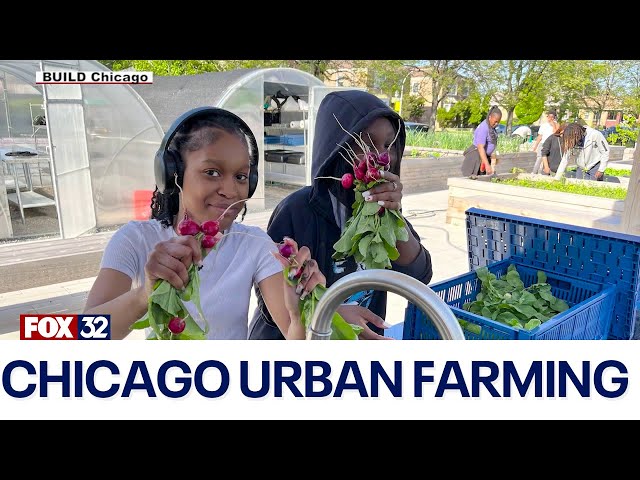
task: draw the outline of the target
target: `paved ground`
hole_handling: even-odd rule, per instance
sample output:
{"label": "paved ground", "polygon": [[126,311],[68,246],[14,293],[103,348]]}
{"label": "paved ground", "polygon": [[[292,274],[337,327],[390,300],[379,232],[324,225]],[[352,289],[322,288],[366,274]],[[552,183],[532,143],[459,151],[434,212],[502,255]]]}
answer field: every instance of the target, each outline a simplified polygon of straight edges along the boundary
{"label": "paved ground", "polygon": [[[448,195],[448,190],[404,196],[403,202],[405,214],[421,237],[421,241],[431,253],[434,267],[433,282],[444,280],[468,271],[466,239],[466,232],[463,227],[447,225],[445,219]],[[26,313],[81,313],[87,294],[95,278],[94,274],[80,279],[54,283],[50,281],[55,275],[55,271],[45,268],[45,272],[49,272],[49,280],[31,288],[25,288],[8,281],[3,282],[6,291],[0,294],[0,339],[18,339],[19,315]],[[98,257],[112,232],[105,232],[94,236],[57,242],[42,241],[43,255],[48,256],[51,263],[56,255],[63,260],[66,251],[68,263],[73,260],[72,251],[80,247],[86,252],[90,249]],[[387,322],[394,324],[403,321],[406,299],[390,292]],[[245,223],[265,228],[272,209],[275,203],[271,203],[268,210],[248,214]],[[25,261],[24,253],[25,243],[19,245],[13,244],[12,249],[14,266]],[[272,190],[272,194],[286,195],[290,189],[281,187]],[[38,283],[42,281],[36,268],[33,272],[33,281]],[[128,337],[133,340],[143,338],[141,333],[135,332]],[[0,249],[0,257],[3,249],[7,249],[4,254],[8,254],[9,245],[3,245]],[[74,262],[74,268],[83,268],[78,263]],[[0,278],[11,278],[7,275]],[[5,262],[10,261],[5,256]],[[61,272],[57,271],[60,279]]]}

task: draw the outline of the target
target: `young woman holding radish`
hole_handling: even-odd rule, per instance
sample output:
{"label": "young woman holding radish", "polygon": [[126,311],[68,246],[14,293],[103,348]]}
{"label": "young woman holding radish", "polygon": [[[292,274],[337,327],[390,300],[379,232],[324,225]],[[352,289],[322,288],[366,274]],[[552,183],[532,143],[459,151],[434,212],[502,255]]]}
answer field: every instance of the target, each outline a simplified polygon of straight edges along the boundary
{"label": "young woman holding radish", "polygon": [[[401,215],[402,185],[400,178],[400,164],[405,145],[405,127],[400,116],[374,95],[358,90],[345,90],[328,94],[320,104],[316,119],[313,148],[312,171],[313,184],[291,194],[276,207],[269,221],[267,232],[274,240],[285,236],[290,237],[307,246],[327,278],[328,287],[340,278],[375,262],[359,262],[352,256],[335,260],[335,247],[348,229],[353,205],[356,200],[369,204],[367,210],[379,211],[381,217],[390,209],[402,227],[403,241],[398,236],[396,257],[388,264],[392,269],[406,274],[428,284],[432,276],[431,258],[414,229]],[[382,339],[386,309],[386,291],[371,291],[356,293],[337,310],[348,323],[363,325],[360,339]],[[264,305],[264,299],[258,294],[258,305],[250,326],[250,339],[283,339],[282,335]],[[377,183],[371,189],[355,192],[353,186],[356,178],[367,185]],[[384,181],[374,182],[381,176]]]}
{"label": "young woman holding radish", "polygon": [[[324,285],[325,279],[306,247],[298,249],[295,241],[287,239],[284,250],[300,271],[300,279],[298,288],[288,286],[283,274],[283,266],[290,263],[278,254],[278,243],[257,227],[243,225],[235,221],[256,188],[258,155],[256,140],[248,126],[233,113],[218,108],[202,107],[187,112],[177,119],[165,135],[155,159],[156,190],[153,195],[150,221],[129,221],[113,235],[104,252],[99,273],[88,297],[85,313],[111,314],[111,334],[113,339],[122,339],[130,333],[132,325],[148,314],[151,296],[163,279],[181,293],[189,289],[190,273],[199,266],[199,288],[189,296],[198,299],[202,315],[196,305],[186,303],[187,317],[204,318],[208,326],[205,339],[246,339],[251,289],[255,284],[275,322],[287,339],[305,339],[305,332],[300,321],[298,300],[320,284]],[[185,327],[184,319],[175,317],[166,323],[171,334],[179,335]]]}

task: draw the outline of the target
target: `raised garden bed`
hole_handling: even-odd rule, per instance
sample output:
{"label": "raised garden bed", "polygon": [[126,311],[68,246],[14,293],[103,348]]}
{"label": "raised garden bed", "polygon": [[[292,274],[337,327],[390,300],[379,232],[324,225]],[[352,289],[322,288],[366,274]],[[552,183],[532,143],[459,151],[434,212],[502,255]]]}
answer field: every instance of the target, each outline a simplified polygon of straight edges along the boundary
{"label": "raised garden bed", "polygon": [[[621,220],[625,201],[601,197],[504,184],[500,182],[491,182],[490,178],[479,177],[475,180],[464,178],[452,178],[448,179],[449,197],[447,216],[447,223],[458,225],[465,225],[467,209],[474,207],[539,219],[613,231],[621,231]],[[587,182],[601,185],[604,182]]]}

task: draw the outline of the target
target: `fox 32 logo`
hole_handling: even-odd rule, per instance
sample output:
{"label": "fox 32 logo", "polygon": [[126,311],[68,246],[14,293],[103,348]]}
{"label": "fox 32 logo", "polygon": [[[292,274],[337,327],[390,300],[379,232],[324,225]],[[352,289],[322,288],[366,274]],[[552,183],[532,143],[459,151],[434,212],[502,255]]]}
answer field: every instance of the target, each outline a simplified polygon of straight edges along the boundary
{"label": "fox 32 logo", "polygon": [[32,315],[20,314],[20,340],[108,340],[111,338],[110,331],[110,315],[39,315],[41,314]]}

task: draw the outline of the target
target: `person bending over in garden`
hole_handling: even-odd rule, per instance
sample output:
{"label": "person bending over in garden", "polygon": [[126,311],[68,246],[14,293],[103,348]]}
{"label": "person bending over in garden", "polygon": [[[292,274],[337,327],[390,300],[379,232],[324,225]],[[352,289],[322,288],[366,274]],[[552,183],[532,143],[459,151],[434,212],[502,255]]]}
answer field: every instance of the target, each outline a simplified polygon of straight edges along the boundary
{"label": "person bending over in garden", "polygon": [[[247,339],[251,288],[256,285],[280,332],[288,339],[304,339],[306,333],[302,325],[298,305],[299,298],[319,284],[325,285],[325,279],[305,246],[298,251],[296,242],[290,242],[299,262],[305,262],[304,277],[300,282],[304,290],[296,291],[285,283],[282,259],[273,254],[279,251],[274,241],[260,228],[236,223],[236,216],[245,211],[245,202],[254,194],[258,179],[258,148],[254,135],[244,121],[231,112],[219,108],[202,107],[188,111],[178,118],[166,133],[154,160],[156,187],[152,199],[150,220],[128,222],[113,235],[105,249],[99,273],[88,295],[85,313],[111,314],[111,338],[122,339],[130,333],[130,327],[147,313],[149,298],[158,280],[166,280],[179,292],[187,287],[190,280],[188,270],[194,264],[201,265],[199,296],[204,318],[209,326],[206,339]],[[199,315],[192,301],[185,306],[193,318]],[[204,232],[209,238],[206,245],[195,238],[198,232]]]}
{"label": "person bending over in garden", "polygon": [[[402,219],[401,206],[403,186],[400,180],[400,165],[405,146],[405,126],[400,116],[375,95],[357,89],[328,93],[319,106],[314,134],[312,166],[312,185],[304,187],[286,197],[274,210],[268,224],[267,233],[274,239],[290,237],[309,247],[312,256],[316,259],[330,286],[345,275],[364,269],[362,262],[357,263],[352,255],[342,259],[334,259],[334,246],[346,230],[356,195],[350,183],[345,187],[340,181],[343,177],[355,174],[354,166],[347,160],[350,152],[356,155],[361,166],[369,159],[363,147],[376,158],[384,159],[386,166],[383,178],[387,181],[361,193],[365,203],[378,206],[378,215],[384,214],[384,209],[394,210]],[[364,329],[359,339],[384,339],[383,332],[387,301],[387,291],[371,291],[357,292],[344,302],[336,311],[351,324],[360,324]],[[432,277],[431,257],[413,227],[406,221],[406,241],[396,242],[399,257],[391,262],[391,268],[428,284]],[[280,332],[275,326],[268,311],[264,309],[262,297],[258,291],[258,305],[250,326],[250,339],[282,339]],[[362,139],[365,145],[355,139]]]}
{"label": "person bending over in garden", "polygon": [[610,149],[608,142],[600,131],[587,126],[582,126],[577,123],[570,123],[566,127],[563,133],[563,153],[562,158],[554,179],[559,180],[562,176],[567,166],[571,162],[575,162],[577,167],[576,178],[580,179],[602,181],[604,180],[604,172],[607,167]]}
{"label": "person bending over in garden", "polygon": [[543,171],[544,175],[552,175],[557,171],[561,161],[563,149],[562,145],[563,139],[563,134],[566,124],[557,125],[556,131],[546,139],[540,148]]}
{"label": "person bending over in garden", "polygon": [[494,173],[490,160],[496,149],[498,135],[495,128],[500,122],[502,115],[501,110],[496,106],[492,106],[485,120],[478,125],[474,131],[472,144],[463,152],[464,158],[461,168],[462,176],[467,177],[476,176],[482,173],[489,175]]}
{"label": "person bending over in garden", "polygon": [[543,172],[542,155],[542,146],[547,139],[558,129],[557,114],[555,110],[549,110],[546,114],[546,122],[542,123],[539,129],[538,134],[532,145],[531,151],[536,152],[536,161],[532,173],[535,174],[539,174]]}

